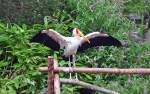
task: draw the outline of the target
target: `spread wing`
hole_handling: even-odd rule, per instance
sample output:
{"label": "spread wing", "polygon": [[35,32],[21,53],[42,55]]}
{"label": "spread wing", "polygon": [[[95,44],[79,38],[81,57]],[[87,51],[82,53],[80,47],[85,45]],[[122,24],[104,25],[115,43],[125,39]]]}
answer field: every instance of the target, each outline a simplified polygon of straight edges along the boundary
{"label": "spread wing", "polygon": [[78,51],[82,51],[92,47],[101,46],[118,46],[116,47],[122,46],[121,42],[115,38],[105,33],[96,32],[92,32],[94,33],[87,34],[85,37],[89,39],[90,43],[88,43],[83,37],[82,42],[79,48],[78,47]]}
{"label": "spread wing", "polygon": [[54,50],[58,50],[63,47],[65,47],[63,46],[67,43],[66,42],[65,36],[63,36],[56,31],[52,30],[54,29],[50,29],[48,30],[44,30],[35,35],[31,40],[31,42],[34,42],[41,43],[50,48]]}

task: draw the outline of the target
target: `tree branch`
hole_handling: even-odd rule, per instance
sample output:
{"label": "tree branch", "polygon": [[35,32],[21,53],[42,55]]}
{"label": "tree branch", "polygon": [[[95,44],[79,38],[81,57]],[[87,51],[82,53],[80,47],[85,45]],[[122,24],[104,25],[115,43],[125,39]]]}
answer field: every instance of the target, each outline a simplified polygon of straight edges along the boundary
{"label": "tree branch", "polygon": [[105,88],[94,85],[81,81],[77,80],[69,79],[60,78],[60,82],[66,84],[70,84],[79,85],[89,89],[101,92],[105,94],[119,94],[119,93],[111,90],[105,89]]}

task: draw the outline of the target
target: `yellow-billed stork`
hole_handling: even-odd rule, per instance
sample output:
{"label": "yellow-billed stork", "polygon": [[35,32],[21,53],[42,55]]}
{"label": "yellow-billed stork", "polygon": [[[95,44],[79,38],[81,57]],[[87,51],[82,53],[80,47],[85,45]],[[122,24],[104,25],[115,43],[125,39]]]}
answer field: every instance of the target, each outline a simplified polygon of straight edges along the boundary
{"label": "yellow-billed stork", "polygon": [[[43,30],[34,36],[31,41],[34,42],[36,42],[41,43],[50,48],[56,51],[58,51],[60,49],[64,49],[64,53],[63,56],[64,60],[66,60],[73,61],[74,67],[75,65],[75,60],[74,60],[76,52],[85,50],[92,47],[101,46],[122,46],[121,42],[115,38],[105,33],[97,32],[93,32],[88,34],[84,36],[84,34],[78,29],[80,28],[75,28],[71,31],[72,33],[72,37],[66,37],[60,34],[56,31],[52,29],[44,30]],[[68,65],[71,66],[71,64]]]}

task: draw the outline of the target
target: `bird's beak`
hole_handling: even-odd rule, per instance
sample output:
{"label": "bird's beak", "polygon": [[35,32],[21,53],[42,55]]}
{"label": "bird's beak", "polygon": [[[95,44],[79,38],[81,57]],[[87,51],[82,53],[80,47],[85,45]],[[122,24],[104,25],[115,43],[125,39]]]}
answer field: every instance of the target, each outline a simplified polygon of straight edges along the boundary
{"label": "bird's beak", "polygon": [[79,30],[79,35],[85,39],[88,43],[90,43],[89,39],[85,37],[85,35],[80,31]]}

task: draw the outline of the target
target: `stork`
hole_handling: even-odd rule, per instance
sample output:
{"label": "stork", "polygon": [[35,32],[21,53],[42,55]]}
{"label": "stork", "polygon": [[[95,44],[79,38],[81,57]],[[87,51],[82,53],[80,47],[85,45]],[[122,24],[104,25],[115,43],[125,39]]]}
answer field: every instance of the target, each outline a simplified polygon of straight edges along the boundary
{"label": "stork", "polygon": [[[72,33],[72,37],[66,37],[62,35],[56,31],[52,29],[44,30],[43,30],[34,36],[33,37],[31,41],[32,42],[36,42],[41,43],[50,48],[54,50],[54,51],[58,51],[60,49],[64,49],[63,58],[65,60],[69,61],[69,67],[71,67],[71,62],[73,62],[73,66],[75,67],[75,54],[78,52],[80,52],[92,47],[101,46],[118,46],[116,47],[122,46],[121,42],[115,38],[105,33],[97,32],[93,32],[88,34],[84,36],[84,35],[80,30],[79,28],[75,28],[71,31]],[[71,79],[71,75],[70,73],[70,77]],[[77,79],[77,76],[76,77]]]}

